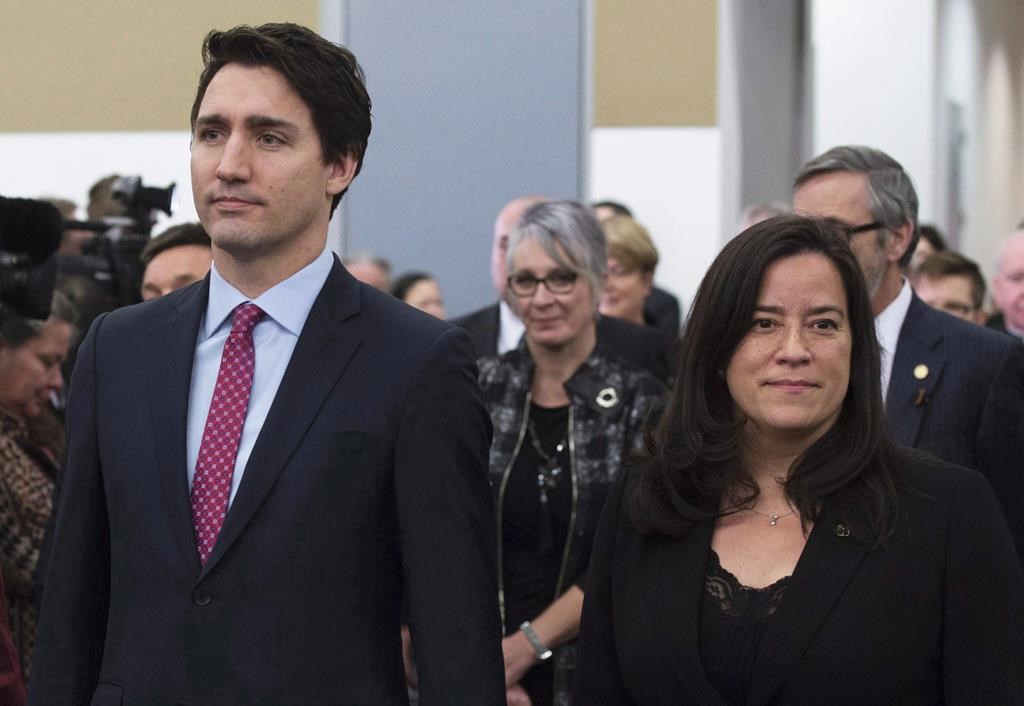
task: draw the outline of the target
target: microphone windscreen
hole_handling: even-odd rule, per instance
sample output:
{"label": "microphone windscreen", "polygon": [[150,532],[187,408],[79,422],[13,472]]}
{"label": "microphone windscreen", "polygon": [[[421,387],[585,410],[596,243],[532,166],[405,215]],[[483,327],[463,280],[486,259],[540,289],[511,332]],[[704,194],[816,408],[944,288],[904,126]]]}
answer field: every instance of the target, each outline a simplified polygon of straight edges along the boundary
{"label": "microphone windscreen", "polygon": [[0,251],[24,254],[37,261],[43,261],[59,248],[62,238],[64,221],[59,211],[52,205],[46,202],[22,198],[8,198],[0,196]]}

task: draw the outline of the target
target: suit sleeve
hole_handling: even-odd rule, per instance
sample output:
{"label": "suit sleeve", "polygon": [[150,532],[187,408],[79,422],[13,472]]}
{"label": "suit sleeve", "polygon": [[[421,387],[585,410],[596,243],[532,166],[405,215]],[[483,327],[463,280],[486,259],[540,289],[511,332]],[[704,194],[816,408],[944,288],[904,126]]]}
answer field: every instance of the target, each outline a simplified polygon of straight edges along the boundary
{"label": "suit sleeve", "polygon": [[979,469],[988,479],[1004,511],[1015,543],[1019,561],[1024,565],[1024,471],[1022,467],[1024,456],[1024,344],[1015,344],[1002,363],[989,390],[979,427],[976,443]]}
{"label": "suit sleeve", "polygon": [[583,606],[580,633],[577,645],[577,658],[572,702],[580,704],[613,704],[617,706],[629,706],[634,703],[628,693],[620,671],[614,628],[613,581],[616,542],[626,474],[617,481],[605,504],[598,527],[589,566]]}
{"label": "suit sleeve", "polygon": [[93,324],[79,351],[72,379],[67,414],[67,464],[55,528],[52,554],[44,590],[28,703],[37,706],[86,704],[90,701],[101,665],[110,593],[110,558],[108,522],[97,438],[96,363],[97,338],[105,316],[101,316]]}
{"label": "suit sleeve", "polygon": [[1024,579],[1002,513],[987,483],[979,474],[971,473],[960,483],[950,508],[943,608],[943,673],[946,704],[1024,704],[1024,595]]}
{"label": "suit sleeve", "polygon": [[505,703],[500,617],[497,603],[496,538],[487,473],[491,426],[478,385],[471,341],[465,332],[455,327],[442,333],[430,348],[416,377],[404,411],[396,448],[395,487],[407,610],[417,664],[421,706],[466,704],[483,706]]}

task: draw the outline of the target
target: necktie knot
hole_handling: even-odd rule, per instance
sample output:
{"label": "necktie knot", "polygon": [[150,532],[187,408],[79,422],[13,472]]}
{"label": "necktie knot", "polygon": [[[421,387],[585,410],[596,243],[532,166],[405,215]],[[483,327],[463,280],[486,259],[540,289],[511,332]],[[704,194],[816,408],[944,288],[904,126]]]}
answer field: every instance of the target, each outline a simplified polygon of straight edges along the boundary
{"label": "necktie knot", "polygon": [[251,334],[256,324],[261,320],[265,313],[255,304],[250,302],[237,306],[232,315],[232,333]]}

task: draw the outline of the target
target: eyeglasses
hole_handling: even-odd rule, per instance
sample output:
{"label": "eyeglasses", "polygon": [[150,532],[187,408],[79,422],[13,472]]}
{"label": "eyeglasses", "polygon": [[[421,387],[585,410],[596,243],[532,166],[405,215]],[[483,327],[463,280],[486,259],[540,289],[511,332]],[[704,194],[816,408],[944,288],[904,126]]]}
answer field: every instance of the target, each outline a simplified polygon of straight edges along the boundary
{"label": "eyeglasses", "polygon": [[509,276],[507,281],[509,289],[517,296],[522,297],[532,296],[536,292],[538,284],[543,284],[551,294],[565,294],[571,292],[578,278],[578,273],[564,270],[556,270],[542,278],[538,278],[528,273],[517,273]]}
{"label": "eyeglasses", "polygon": [[881,229],[885,227],[883,223],[876,221],[856,226],[850,226],[840,220],[834,219],[826,219],[827,223],[848,240],[854,235],[864,232]]}

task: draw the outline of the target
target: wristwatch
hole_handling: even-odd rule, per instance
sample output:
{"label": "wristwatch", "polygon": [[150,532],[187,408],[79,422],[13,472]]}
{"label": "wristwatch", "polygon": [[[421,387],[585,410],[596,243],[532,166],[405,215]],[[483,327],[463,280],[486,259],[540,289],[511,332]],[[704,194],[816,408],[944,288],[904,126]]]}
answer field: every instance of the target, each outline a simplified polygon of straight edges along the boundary
{"label": "wristwatch", "polygon": [[523,633],[533,648],[535,652],[537,660],[541,662],[546,660],[552,657],[552,650],[547,647],[541,640],[531,625],[529,621],[525,621],[519,626],[519,630]]}

